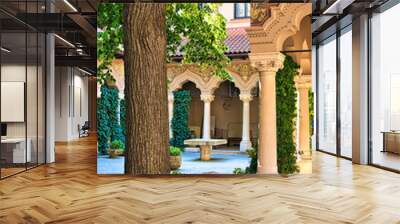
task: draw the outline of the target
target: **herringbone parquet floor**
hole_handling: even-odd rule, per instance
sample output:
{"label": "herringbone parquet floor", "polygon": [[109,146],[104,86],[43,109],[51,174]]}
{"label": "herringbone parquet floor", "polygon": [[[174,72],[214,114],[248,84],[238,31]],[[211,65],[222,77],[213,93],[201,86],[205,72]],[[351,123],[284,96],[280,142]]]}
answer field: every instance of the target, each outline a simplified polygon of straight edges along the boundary
{"label": "herringbone parquet floor", "polygon": [[147,177],[103,176],[96,175],[96,143],[93,137],[81,141],[57,145],[57,163],[40,167],[22,174],[0,181],[0,223],[165,223],[171,224],[186,223],[316,223],[370,223],[375,224],[400,223],[400,175],[371,167],[352,165],[349,161],[318,153],[314,153],[314,173],[309,175],[298,175],[287,178],[276,176],[190,177],[163,177],[151,178]]}

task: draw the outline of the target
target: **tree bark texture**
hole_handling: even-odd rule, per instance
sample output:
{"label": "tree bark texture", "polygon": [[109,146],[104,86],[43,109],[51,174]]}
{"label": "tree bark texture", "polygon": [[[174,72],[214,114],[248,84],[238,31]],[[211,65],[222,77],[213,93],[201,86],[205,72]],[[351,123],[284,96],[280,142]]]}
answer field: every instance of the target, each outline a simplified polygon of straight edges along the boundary
{"label": "tree bark texture", "polygon": [[125,172],[130,175],[153,174],[169,174],[169,149],[167,83],[167,79],[165,63],[166,57],[166,39],[165,4],[134,3],[125,5],[124,14],[124,49],[126,116],[126,147]]}

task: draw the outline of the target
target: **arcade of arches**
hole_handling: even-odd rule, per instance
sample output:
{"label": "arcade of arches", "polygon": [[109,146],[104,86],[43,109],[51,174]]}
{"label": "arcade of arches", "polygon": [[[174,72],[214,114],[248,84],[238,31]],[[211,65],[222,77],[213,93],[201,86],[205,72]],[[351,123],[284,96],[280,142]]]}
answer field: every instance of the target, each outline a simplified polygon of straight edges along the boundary
{"label": "arcade of arches", "polygon": [[[298,150],[301,154],[302,159],[311,159],[309,123],[309,112],[308,91],[311,87],[311,61],[310,52],[295,50],[304,49],[311,49],[311,4],[251,4],[251,26],[246,29],[250,44],[250,53],[246,59],[233,59],[231,63],[227,69],[233,78],[232,83],[221,80],[212,75],[210,71],[200,70],[196,65],[168,64],[167,69],[168,78],[170,82],[168,98],[169,104],[169,118],[171,122],[173,107],[173,91],[180,89],[190,89],[195,96],[192,106],[191,119],[189,123],[196,136],[206,139],[215,137],[233,138],[240,137],[240,150],[244,151],[251,147],[257,137],[259,146],[259,173],[277,173],[276,110],[275,75],[278,69],[282,67],[284,56],[281,52],[288,52],[300,66],[299,74],[295,81],[298,92],[298,131],[296,135]],[[236,117],[232,120],[226,119],[228,117]],[[224,114],[219,113],[224,110]]]}
{"label": "arcade of arches", "polygon": [[[251,7],[251,25],[245,29],[250,52],[245,52],[239,57],[233,57],[231,62],[227,69],[232,78],[232,82],[222,80],[212,75],[211,71],[201,69],[195,65],[182,64],[178,62],[167,64],[167,74],[169,82],[168,90],[169,114],[169,120],[172,121],[173,103],[173,92],[180,89],[190,89],[193,97],[189,125],[195,137],[208,138],[224,138],[231,139],[232,144],[240,145],[240,150],[244,151],[252,146],[258,139],[259,159],[258,173],[265,174],[277,173],[277,148],[275,74],[283,65],[284,53],[290,56],[300,65],[299,74],[295,80],[298,93],[298,104],[297,131],[294,135],[296,139],[299,159],[311,160],[309,121],[309,111],[308,92],[311,87],[311,38],[311,4],[305,3],[287,4],[283,3],[277,4],[253,3]],[[113,64],[113,74],[117,79],[118,85],[123,88],[123,81],[117,77],[123,75],[123,60],[117,59]]]}

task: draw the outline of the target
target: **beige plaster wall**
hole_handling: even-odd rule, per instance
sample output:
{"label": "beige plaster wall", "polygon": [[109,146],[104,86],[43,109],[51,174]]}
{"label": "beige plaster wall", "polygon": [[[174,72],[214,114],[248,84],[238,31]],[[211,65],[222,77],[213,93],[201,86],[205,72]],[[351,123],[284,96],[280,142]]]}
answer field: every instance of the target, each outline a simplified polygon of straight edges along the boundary
{"label": "beige plaster wall", "polygon": [[203,107],[203,103],[200,98],[200,90],[196,88],[194,83],[190,82],[186,83],[182,86],[182,89],[186,90],[190,90],[192,99],[190,106],[189,117],[189,126],[195,126],[200,128],[202,127]]}

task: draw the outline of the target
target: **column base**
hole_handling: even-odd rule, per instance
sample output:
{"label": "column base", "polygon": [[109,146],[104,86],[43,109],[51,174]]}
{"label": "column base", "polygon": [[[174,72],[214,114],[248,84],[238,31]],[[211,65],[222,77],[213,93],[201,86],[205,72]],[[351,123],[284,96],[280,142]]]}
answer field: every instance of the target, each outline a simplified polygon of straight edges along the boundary
{"label": "column base", "polygon": [[203,161],[207,161],[211,159],[210,157],[211,153],[212,147],[211,145],[204,145],[200,146],[200,160]]}
{"label": "column base", "polygon": [[278,174],[278,168],[275,166],[270,167],[264,166],[262,166],[258,165],[257,170],[257,174]]}
{"label": "column base", "polygon": [[252,147],[252,144],[250,140],[242,140],[240,143],[240,152],[245,152]]}

